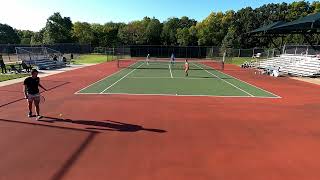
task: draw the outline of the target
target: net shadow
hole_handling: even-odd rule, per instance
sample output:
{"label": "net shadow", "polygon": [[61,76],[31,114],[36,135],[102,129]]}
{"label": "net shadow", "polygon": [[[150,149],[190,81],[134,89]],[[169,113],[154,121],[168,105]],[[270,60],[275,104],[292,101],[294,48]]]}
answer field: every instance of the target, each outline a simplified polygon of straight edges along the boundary
{"label": "net shadow", "polygon": [[146,131],[156,133],[166,133],[167,131],[159,129],[155,129],[145,128],[143,126],[114,121],[109,120],[103,121],[83,120],[77,120],[65,119],[53,117],[43,117],[42,122],[52,123],[59,122],[76,124],[83,125],[92,126],[85,129],[90,130],[97,130],[108,131],[127,132],[133,132]]}

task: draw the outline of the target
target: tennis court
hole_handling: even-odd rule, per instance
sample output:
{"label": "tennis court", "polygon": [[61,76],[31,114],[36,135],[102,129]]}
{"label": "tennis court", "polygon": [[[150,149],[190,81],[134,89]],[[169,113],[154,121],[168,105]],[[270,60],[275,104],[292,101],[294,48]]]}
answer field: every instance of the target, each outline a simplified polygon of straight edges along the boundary
{"label": "tennis court", "polygon": [[279,98],[279,96],[231,76],[213,68],[211,66],[214,62],[207,61],[203,62],[197,60],[190,62],[190,67],[189,76],[185,78],[184,66],[184,62],[182,61],[172,64],[168,61],[154,61],[148,63],[144,61],[137,61],[129,63],[129,65],[121,70],[92,84],[77,92],[76,94],[112,94],[135,95],[148,95],[171,96],[204,96],[227,97],[246,97],[269,98]]}

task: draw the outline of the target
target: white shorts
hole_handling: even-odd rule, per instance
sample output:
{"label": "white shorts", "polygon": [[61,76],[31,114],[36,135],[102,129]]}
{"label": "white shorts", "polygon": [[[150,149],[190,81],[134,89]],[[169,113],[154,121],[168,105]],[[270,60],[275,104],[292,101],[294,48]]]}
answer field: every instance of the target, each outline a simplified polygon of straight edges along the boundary
{"label": "white shorts", "polygon": [[29,94],[27,95],[29,103],[30,102],[34,102],[32,101],[39,102],[40,102],[40,94],[39,93],[37,94]]}

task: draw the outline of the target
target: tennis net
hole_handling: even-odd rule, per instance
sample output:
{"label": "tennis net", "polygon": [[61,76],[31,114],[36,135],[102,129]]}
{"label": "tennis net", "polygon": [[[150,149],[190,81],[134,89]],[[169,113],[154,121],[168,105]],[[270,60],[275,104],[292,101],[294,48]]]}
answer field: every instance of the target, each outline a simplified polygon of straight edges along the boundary
{"label": "tennis net", "polygon": [[[185,59],[176,59],[173,63],[170,59],[166,59],[160,58],[162,59],[155,59],[153,58],[149,60],[134,59],[126,60],[118,60],[118,68],[139,69],[168,69],[183,70],[185,66]],[[203,70],[203,66],[198,66],[202,64],[210,66],[215,68],[216,69],[222,69],[223,67],[222,61],[207,60],[191,59],[192,60],[188,60],[190,70]]]}

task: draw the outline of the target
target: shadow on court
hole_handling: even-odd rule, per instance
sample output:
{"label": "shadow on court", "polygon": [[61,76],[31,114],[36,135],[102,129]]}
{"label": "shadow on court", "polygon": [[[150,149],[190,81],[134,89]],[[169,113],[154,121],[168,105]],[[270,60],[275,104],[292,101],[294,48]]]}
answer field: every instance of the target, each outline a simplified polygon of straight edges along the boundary
{"label": "shadow on court", "polygon": [[132,132],[145,131],[157,133],[166,133],[167,131],[159,129],[155,129],[145,128],[143,126],[130,124],[119,122],[109,120],[103,121],[80,120],[78,120],[64,119],[52,117],[44,117],[39,121],[44,122],[51,123],[60,122],[76,124],[83,125],[91,126],[93,127],[88,127],[85,129],[90,130],[110,131],[127,132]]}
{"label": "shadow on court", "polygon": [[[8,87],[1,88],[0,91],[0,92],[3,96],[0,100],[0,108],[2,108],[15,103],[25,100],[24,95],[22,91],[22,82],[21,84],[17,84],[13,86],[9,86],[11,87],[9,89],[5,89]],[[54,89],[60,88],[71,83],[72,82],[56,81],[51,81],[45,80],[41,82],[45,82],[43,84],[47,89],[49,91],[56,90]],[[17,88],[21,88],[21,91],[16,90]],[[41,89],[40,89],[42,94],[44,91]]]}

